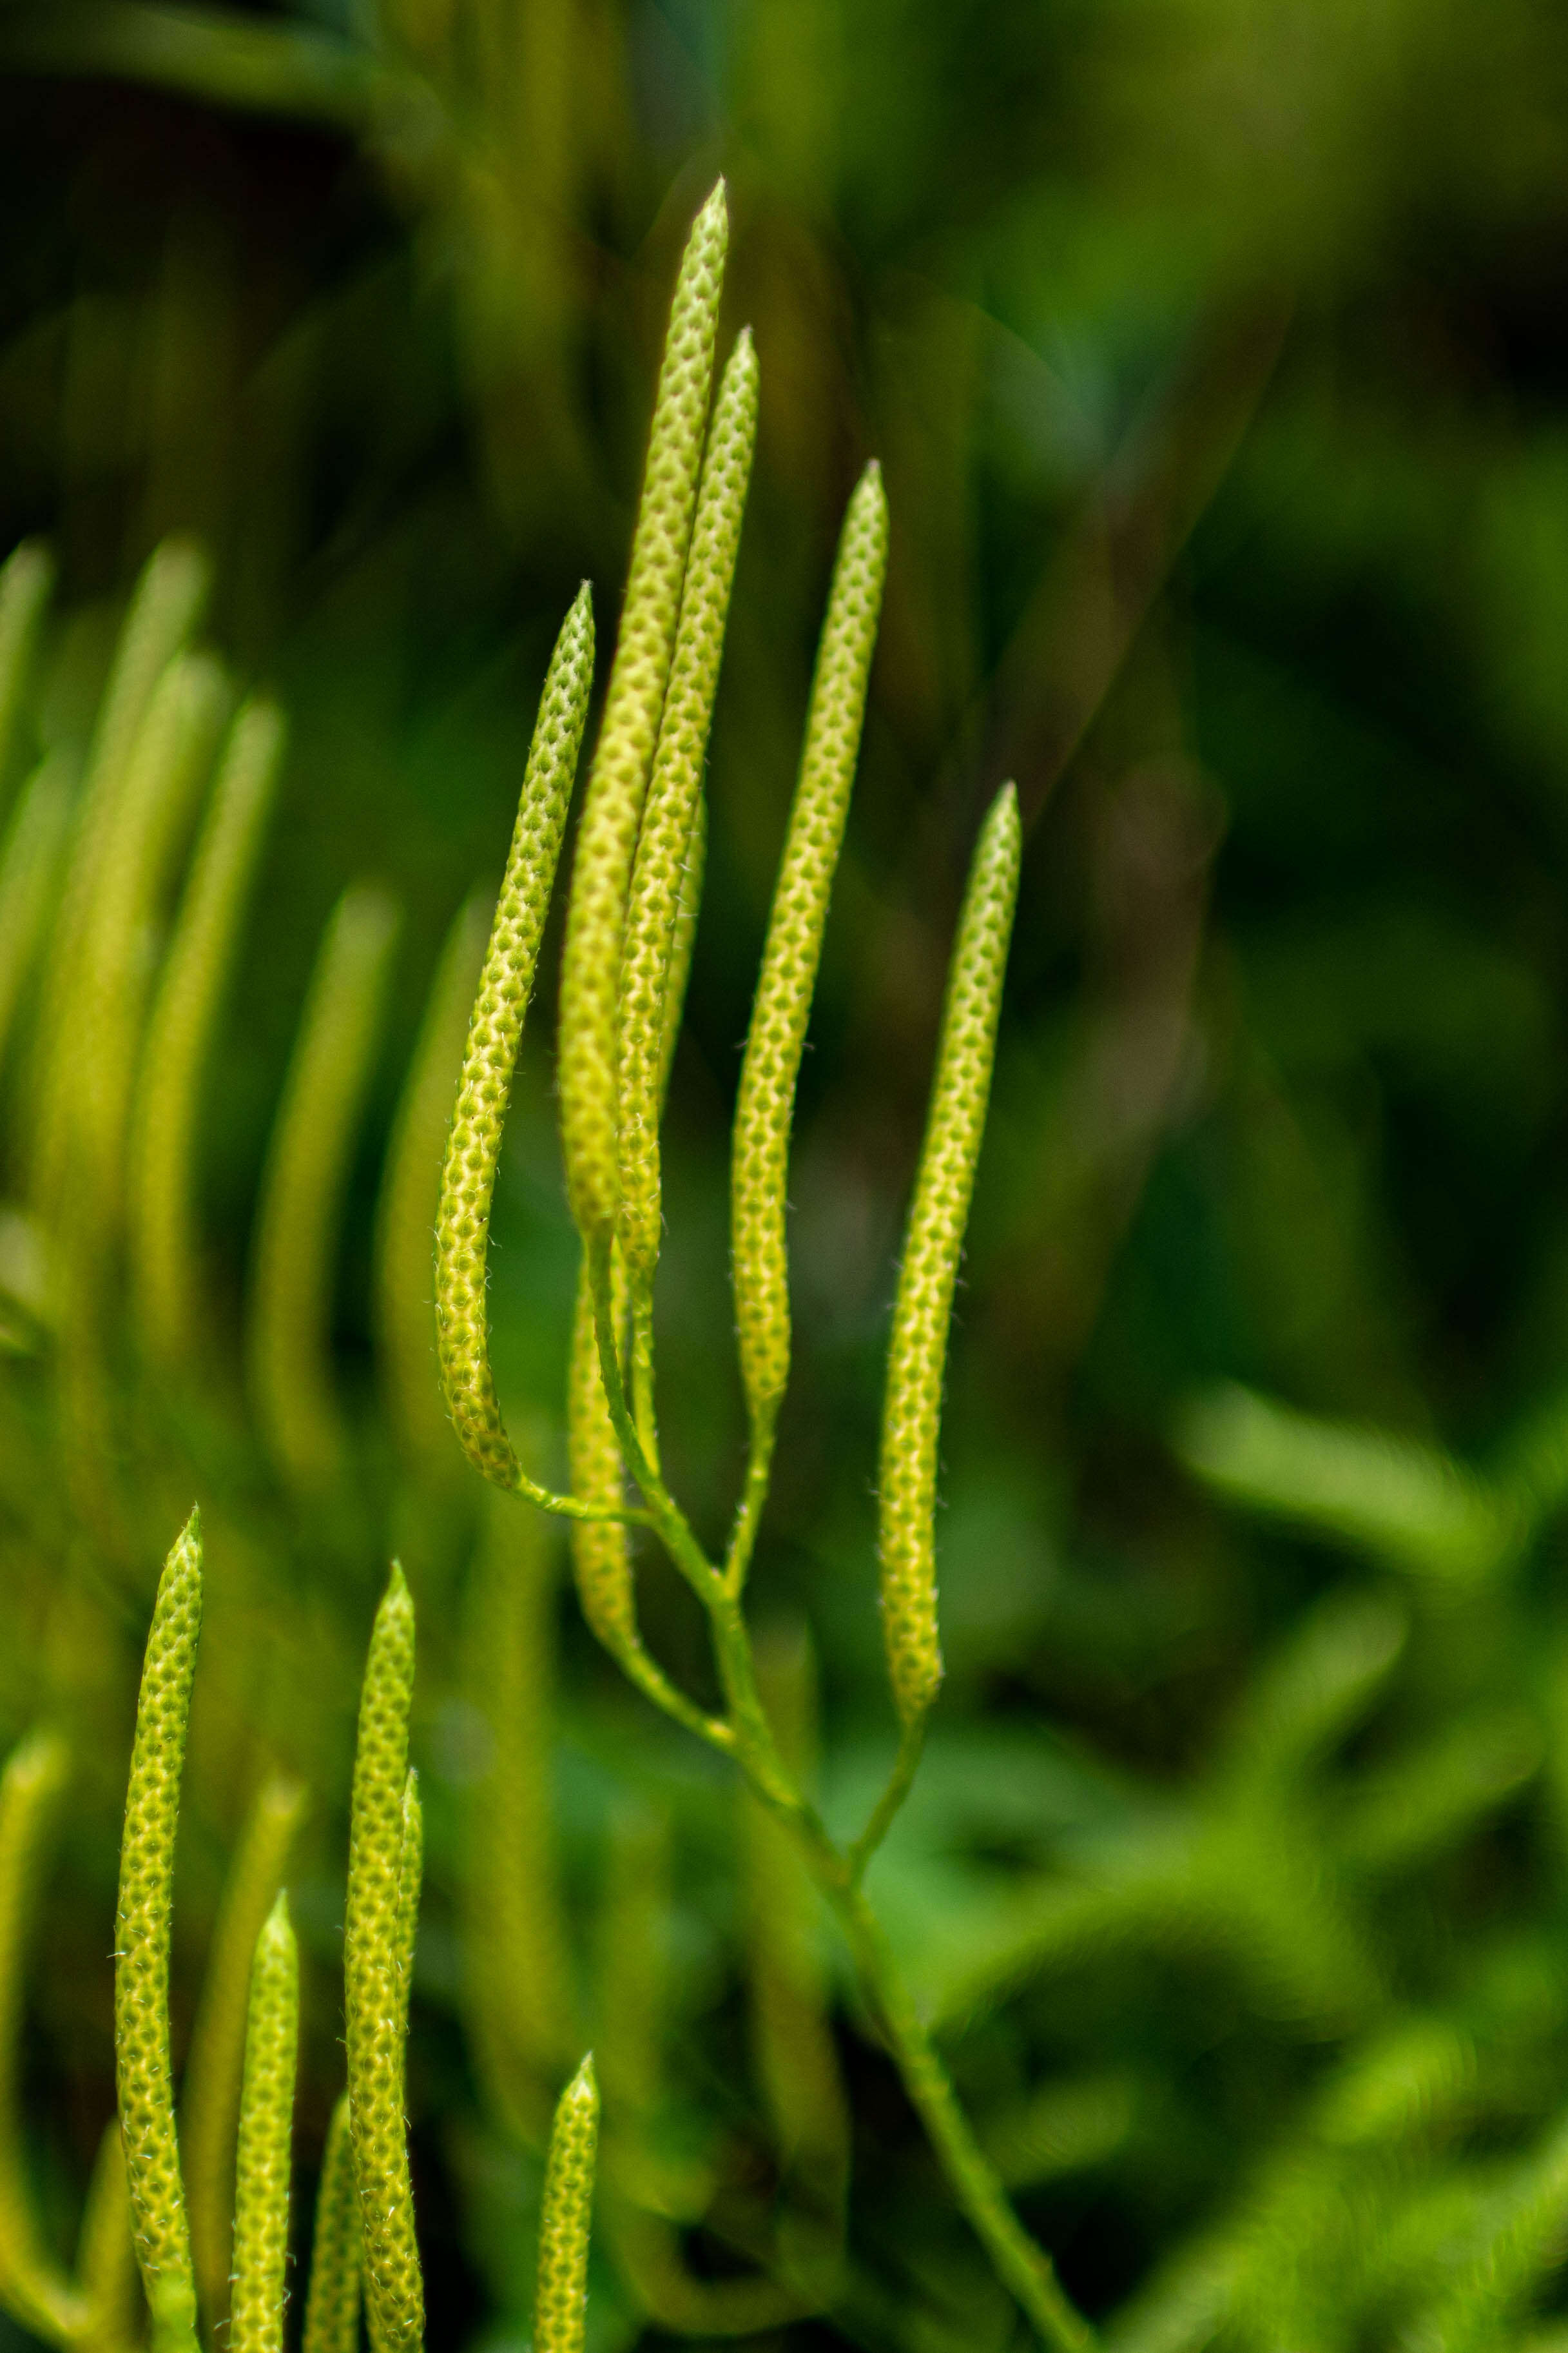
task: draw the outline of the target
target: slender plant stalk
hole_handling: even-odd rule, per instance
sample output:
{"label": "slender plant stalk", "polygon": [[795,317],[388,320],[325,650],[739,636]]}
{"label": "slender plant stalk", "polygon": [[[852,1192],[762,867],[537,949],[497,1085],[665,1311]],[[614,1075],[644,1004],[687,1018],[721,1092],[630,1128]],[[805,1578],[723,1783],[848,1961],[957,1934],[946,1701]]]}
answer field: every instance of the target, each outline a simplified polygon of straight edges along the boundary
{"label": "slender plant stalk", "polygon": [[576,847],[562,973],[559,1071],[563,1145],[574,1216],[585,1240],[607,1236],[615,1223],[618,1188],[617,1010],[633,862],[673,654],[702,454],[728,233],[725,191],[721,180],[695,221],[680,267],[661,370],[617,644]]}
{"label": "slender plant stalk", "polygon": [[281,1888],[289,1852],[306,1805],[304,1786],[288,1776],[271,1775],[258,1795],[224,1894],[186,2063],[181,2123],[187,2179],[191,2238],[200,2307],[209,2327],[216,2327],[227,2307],[234,2163],[250,1998],[250,1973],[259,1937]]}
{"label": "slender plant stalk", "polygon": [[58,750],[47,755],[24,786],[0,846],[0,1059],[3,1062],[24,990],[48,931],[61,857],[68,836],[76,779],[74,764],[68,754]]}
{"label": "slender plant stalk", "polygon": [[195,2347],[196,2327],[195,2284],[178,2147],[170,2058],[169,1968],[174,1856],[190,1699],[202,1610],[200,1514],[194,1510],[165,1563],[159,1585],[142,1673],[124,1820],[117,1918],[115,2034],[119,2105],[139,2263],[157,2332],[170,2346]]}
{"label": "slender plant stalk", "polygon": [[585,583],[562,627],[544,682],[509,858],[473,1011],[444,1168],[436,1238],[437,1334],[443,1391],[458,1442],[476,1468],[499,1486],[553,1504],[524,1474],[503,1426],[489,1363],[486,1293],[489,1217],[508,1101],[572,791],[592,680],[595,641],[591,598]]}
{"label": "slender plant stalk", "polygon": [[744,1577],[765,1494],[776,1422],[788,1378],[791,1340],[785,1220],[789,1144],[797,1080],[860,741],[887,561],[889,515],[879,470],[873,461],[863,476],[846,513],[816,670],[801,767],[773,901],[737,1097],[731,1158],[731,1239],[737,1333],[752,1435],[746,1482],[730,1551],[727,1575],[737,1588]]}
{"label": "slender plant stalk", "polygon": [[282,2353],[289,2238],[292,2123],[299,2034],[299,1956],[286,1896],[280,1890],[257,1940],[251,1978],[238,2127],[234,2220],[234,2263],[229,2342],[236,2353]]}
{"label": "slender plant stalk", "polygon": [[941,1406],[955,1284],[986,1114],[1003,983],[1018,886],[1022,838],[1016,794],[1010,783],[998,794],[977,845],[952,960],[924,1145],[909,1220],[893,1322],[882,1426],[879,1489],[881,1609],[889,1674],[900,1718],[907,1728],[921,1722],[937,1696],[942,1672],[937,1614],[934,1528]]}
{"label": "slender plant stalk", "polygon": [[330,1325],[333,1264],[354,1138],[370,1076],[400,916],[395,902],[378,887],[360,885],[343,894],[324,934],[277,1119],[264,1181],[251,1283],[251,1380],[257,1411],[272,1456],[291,1482],[304,1493],[328,1487],[342,1472],[347,1441],[331,1369]]}
{"label": "slender plant stalk", "polygon": [[350,2101],[346,2091],[336,2103],[330,2122],[318,2190],[310,2274],[304,2316],[301,2353],[358,2353],[362,2270],[359,2210],[353,2171]]}
{"label": "slender plant stalk", "polygon": [[442,1398],[433,1294],[432,1239],[441,1221],[442,1167],[454,1098],[462,1070],[471,1008],[479,986],[489,932],[489,912],[483,892],[474,892],[458,912],[442,949],[396,1115],[377,1209],[374,1307],[379,1356],[394,1421],[412,1467],[428,1480],[462,1468]]}
{"label": "slender plant stalk", "polygon": [[39,541],[23,541],[0,568],[0,791],[4,788],[11,768],[25,700],[31,684],[38,641],[54,587],[56,568],[51,551]]}
{"label": "slender plant stalk", "polygon": [[269,702],[249,702],[234,723],[196,849],[148,1026],[132,1120],[128,1201],[130,1271],[135,1324],[146,1356],[167,1373],[192,1365],[200,1335],[202,1287],[195,1194],[195,1146],[205,1071],[239,937],[246,902],[283,751],[286,732],[281,715]]}
{"label": "slender plant stalk", "polygon": [[31,1198],[46,1218],[58,1199],[68,1148],[68,1104],[54,1084],[68,1037],[80,961],[127,765],[153,690],[197,624],[208,590],[206,560],[188,543],[173,539],[153,552],[131,600],[100,710],[61,900],[56,913],[35,1042],[34,1078],[35,1125]]}
{"label": "slender plant stalk", "polygon": [[572,2002],[567,1946],[553,1835],[550,1730],[554,1675],[555,1561],[542,1521],[493,1494],[472,1579],[467,1633],[467,1682],[472,1704],[489,1734],[489,1767],[472,1787],[465,1886],[468,1913],[464,1941],[468,2018],[477,2056],[491,2102],[514,2132],[529,2141],[543,2138],[546,2085],[558,2079],[572,2042]]}
{"label": "slender plant stalk", "polygon": [[[803,758],[742,1073],[733,1154],[732,1220],[737,1322],[752,1438],[744,1492],[724,1566],[710,1563],[661,1473],[653,1405],[650,1323],[638,1331],[616,1223],[621,1180],[617,1010],[626,976],[627,902],[686,567],[723,242],[721,187],[695,227],[675,301],[619,648],[578,845],[563,965],[560,1058],[563,1151],[584,1253],[568,1391],[569,1453],[584,1525],[574,1530],[578,1587],[590,1625],[643,1691],[670,1715],[735,1757],[754,1797],[793,1835],[847,1940],[860,1984],[963,2210],[1046,2345],[1078,2353],[1091,2336],[1009,2206],[1001,2180],[978,2147],[860,1885],[864,1866],[912,1778],[924,1716],[941,1679],[931,1529],[945,1333],[979,1144],[1018,862],[1017,805],[1006,787],[984,831],[960,933],[895,1331],[889,1421],[900,1448],[883,1516],[884,1592],[892,1613],[889,1659],[904,1732],[891,1785],[858,1843],[841,1848],[830,1836],[784,1757],[764,1707],[740,1597],[762,1507],[790,1352],[784,1190],[794,1094],[858,751],[887,556],[888,514],[878,469],[867,469],[846,519],[816,670]],[[637,1633],[626,1518],[651,1526],[706,1609],[725,1713],[708,1718],[648,1661]],[[661,1086],[674,1031],[667,1013],[657,1029]],[[477,1361],[489,1381],[482,1315],[471,1323]],[[652,1036],[640,1003],[633,1024],[641,1054]],[[625,1511],[627,1475],[641,1493],[638,1512]],[[647,1143],[646,1109],[633,1158]]]}
{"label": "slender plant stalk", "polygon": [[689,844],[697,817],[756,430],[759,372],[751,335],[742,331],[720,385],[703,460],[670,672],[632,873],[617,1011],[618,1230],[634,1292],[650,1291],[658,1253],[661,1223],[658,1138],[666,1042],[665,1000]]}
{"label": "slender plant stalk", "polygon": [[363,1689],[353,1778],[344,1958],[349,2094],[367,2316],[374,2353],[399,2353],[423,2345],[423,2284],[416,2237],[405,2120],[405,1964],[409,1926],[403,1904],[408,1722],[415,1668],[414,1606],[400,1568],[395,1566],[374,1624]]}
{"label": "slender plant stalk", "polygon": [[24,1973],[26,1942],[36,1905],[43,1841],[67,1781],[69,1759],[63,1742],[48,1732],[33,1735],[13,1752],[0,1778],[0,2278],[6,2302],[35,2333],[56,2344],[68,2344],[79,2335],[90,2315],[88,2301],[47,2253],[31,2194],[17,2081],[24,2012]]}
{"label": "slender plant stalk", "polygon": [[541,2212],[539,2263],[534,2317],[533,2353],[582,2353],[585,2330],[587,2263],[600,2098],[590,2053],[560,2098],[550,2141]]}

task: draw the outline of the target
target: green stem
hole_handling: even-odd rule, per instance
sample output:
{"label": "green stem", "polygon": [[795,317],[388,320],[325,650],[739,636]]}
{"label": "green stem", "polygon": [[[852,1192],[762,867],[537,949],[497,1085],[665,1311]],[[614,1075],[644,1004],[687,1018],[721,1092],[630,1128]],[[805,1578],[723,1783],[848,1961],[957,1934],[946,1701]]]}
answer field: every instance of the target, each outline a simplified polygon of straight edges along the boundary
{"label": "green stem", "polygon": [[[997,2174],[979,2147],[878,1921],[859,1886],[860,1876],[910,1787],[919,1758],[923,1725],[906,1726],[891,1778],[860,1839],[847,1852],[841,1850],[795,1786],[778,1750],[756,1687],[752,1649],[732,1571],[734,1544],[723,1575],[710,1563],[681,1512],[648,1461],[627,1404],[615,1339],[608,1239],[589,1243],[588,1262],[601,1370],[613,1423],[628,1469],[644,1495],[652,1525],[708,1611],[729,1721],[704,1733],[717,1746],[727,1745],[758,1799],[792,1828],[847,1940],[863,1995],[883,2028],[891,2054],[960,2207],[1043,2343],[1056,2353],[1086,2353],[1094,2333],[1062,2291],[1050,2261],[1018,2221]],[[687,1704],[659,1677],[648,1696],[684,1721]]]}
{"label": "green stem", "polygon": [[828,1885],[826,1892],[846,1934],[862,1987],[879,2017],[906,2090],[921,2117],[961,2208],[1042,2341],[1058,2353],[1084,2353],[1094,2342],[1094,2332],[1063,2292],[1049,2259],[1019,2222],[998,2175],[978,2145],[874,1914],[858,1887]]}
{"label": "green stem", "polygon": [[923,1752],[926,1718],[922,1716],[902,1725],[897,1758],[888,1782],[862,1833],[850,1848],[848,1858],[851,1888],[858,1888],[870,1860],[879,1847],[910,1788]]}
{"label": "green stem", "polygon": [[601,1372],[611,1419],[628,1471],[644,1495],[647,1510],[642,1523],[656,1529],[672,1559],[707,1607],[721,1588],[721,1579],[706,1556],[683,1514],[648,1459],[628,1407],[616,1342],[611,1282],[611,1240],[607,1231],[595,1236],[587,1244],[587,1259]]}
{"label": "green stem", "polygon": [[769,1491],[779,1401],[774,1400],[758,1415],[752,1425],[744,1484],[731,1537],[723,1572],[726,1588],[737,1596],[744,1585]]}
{"label": "green stem", "polygon": [[538,1485],[520,1470],[515,1477],[514,1491],[542,1509],[558,1515],[584,1522],[614,1522],[657,1530],[658,1524],[650,1511],[634,1506],[593,1504],[574,1496],[559,1493]]}

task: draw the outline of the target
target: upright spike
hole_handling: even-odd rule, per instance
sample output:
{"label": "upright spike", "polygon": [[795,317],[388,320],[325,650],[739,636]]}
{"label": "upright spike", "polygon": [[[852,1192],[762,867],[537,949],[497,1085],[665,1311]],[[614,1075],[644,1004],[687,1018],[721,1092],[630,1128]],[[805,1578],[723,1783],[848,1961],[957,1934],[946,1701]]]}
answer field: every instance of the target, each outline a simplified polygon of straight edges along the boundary
{"label": "upright spike", "polygon": [[634,1286],[651,1285],[660,1234],[658,1125],[668,1027],[665,1008],[690,842],[696,822],[756,431],[759,374],[750,331],[742,331],[721,383],[704,457],[670,675],[632,874],[617,1021],[619,1236]]}
{"label": "upright spike", "polygon": [[458,1442],[476,1468],[504,1489],[518,1485],[519,1465],[502,1423],[489,1361],[486,1301],[489,1215],[508,1101],[574,776],[593,674],[595,638],[591,596],[585,582],[562,627],[545,680],[509,857],[473,1012],[445,1163],[436,1236],[436,1322],[442,1387]]}
{"label": "upright spike", "polygon": [[301,2353],[358,2353],[362,2263],[359,2212],[353,2174],[350,2103],[346,2091],[336,2103],[330,2122],[318,2190],[310,2274],[304,2318]]}
{"label": "upright spike", "polygon": [[282,2353],[289,2237],[291,2137],[299,2031],[299,1956],[286,1896],[280,1890],[258,1938],[251,1977],[236,2170],[232,2307],[229,2343],[235,2353]]}
{"label": "upright spike", "polygon": [[577,842],[562,973],[559,1071],[562,1133],[571,1204],[584,1238],[605,1235],[615,1222],[617,1190],[616,1016],[633,861],[673,653],[702,452],[728,232],[724,183],[719,182],[697,218],[687,245],[672,304],[617,644]]}
{"label": "upright spike", "polygon": [[1003,983],[1018,885],[1022,840],[1016,793],[1009,783],[994,801],[977,845],[953,953],[924,1144],[909,1219],[892,1327],[881,1435],[879,1490],[879,1553],[884,1638],[896,1704],[906,1725],[917,1725],[936,1697],[942,1672],[937,1611],[934,1528],[940,1418],[952,1301],[988,1101]]}
{"label": "upright spike", "polygon": [[165,1562],[158,1589],[142,1679],[125,1813],[117,1913],[114,2031],[119,2105],[138,2256],[155,2327],[172,2346],[195,2346],[195,2285],[176,2130],[170,2054],[169,1966],[174,1861],[190,1699],[202,1612],[202,1562],[199,1513],[195,1508]]}
{"label": "upright spike", "polygon": [[344,1961],[349,2094],[367,2313],[374,2353],[416,2353],[424,2332],[423,2283],[416,2236],[405,2119],[405,2022],[402,1967],[410,1926],[403,1909],[408,1723],[415,1669],[414,1606],[400,1568],[395,1566],[375,1619],[362,1694],[353,1788]]}
{"label": "upright spike", "polygon": [[304,1786],[288,1776],[272,1774],[258,1792],[225,1889],[191,2040],[182,2105],[182,2136],[186,2165],[192,2245],[200,2306],[209,2327],[216,2327],[226,2312],[229,2280],[233,2171],[250,1996],[250,1974],[258,1939],[281,1887],[289,1853],[305,1807]]}
{"label": "upright spike", "polygon": [[585,2329],[587,2266],[600,2100],[590,2053],[560,2098],[551,2138],[541,2211],[538,2273],[533,2336],[534,2353],[582,2353]]}
{"label": "upright spike", "polygon": [[251,702],[236,718],[195,855],[149,1022],[133,1113],[129,1180],[130,1276],[140,1341],[153,1361],[167,1371],[189,1361],[198,1341],[201,1286],[195,1198],[195,1135],[205,1069],[237,948],[244,908],[284,747],[286,724],[269,702]]}
{"label": "upright spike", "polygon": [[850,501],[843,527],[816,670],[800,775],[776,888],[741,1076],[732,1141],[731,1213],[734,1293],[742,1377],[755,1444],[767,1444],[789,1375],[790,1322],[785,1228],[788,1154],[796,1083],[859,745],[887,560],[889,514],[879,467],[871,463]]}

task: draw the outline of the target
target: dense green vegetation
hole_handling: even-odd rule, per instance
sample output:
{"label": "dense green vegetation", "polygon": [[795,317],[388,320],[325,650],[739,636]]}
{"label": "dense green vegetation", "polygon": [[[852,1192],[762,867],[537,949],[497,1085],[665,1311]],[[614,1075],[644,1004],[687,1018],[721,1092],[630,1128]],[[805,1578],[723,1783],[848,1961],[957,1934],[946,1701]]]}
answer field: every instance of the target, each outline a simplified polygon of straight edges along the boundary
{"label": "dense green vegetation", "polygon": [[[795,1351],[748,1606],[762,1682],[793,1771],[815,1777],[829,1828],[852,1836],[898,1746],[876,1604],[879,1418],[899,1259],[950,951],[974,839],[1006,777],[1025,820],[1023,881],[942,1444],[938,1560],[946,1676],[919,1777],[867,1879],[978,2137],[1077,2303],[1110,2343],[1168,2348],[1544,2344],[1568,2314],[1568,33],[1531,1],[936,6],[930,0],[388,0],[239,19],[132,0],[14,0],[0,21],[0,1744],[58,1737],[71,1755],[28,1943],[19,2105],[28,2193],[57,2262],[73,2243],[115,2091],[111,1941],[137,1681],[159,1567],[198,1497],[206,1537],[205,1628],[181,1810],[172,1969],[176,2062],[248,1950],[287,1856],[301,1968],[296,2252],[343,2078],[342,1931],[355,1707],[395,1551],[419,1611],[412,1752],[426,1838],[407,2083],[431,2337],[523,2344],[531,2327],[543,2140],[590,2041],[604,2095],[590,2347],[700,2339],[715,2331],[795,2346],[1001,2348],[1026,2340],[856,1991],[848,1957],[724,1762],[663,1721],[584,1629],[560,1529],[489,1494],[447,1430],[436,1388],[428,1241],[443,1136],[546,662],[583,577],[606,674],[678,258],[718,171],[732,211],[720,346],[749,323],[762,372],[756,455],[707,775],[707,877],[665,1131],[658,1298],[661,1446],[699,1539],[721,1551],[747,1456],[729,1284],[728,1137],[842,515],[869,458],[887,488],[890,554],[866,729],[802,1078],[790,1171]],[[580,1258],[554,1138],[559,892],[515,1088],[493,1214],[490,1350],[521,1451],[548,1481],[567,1479],[563,1394]],[[194,1080],[195,1272],[155,1261],[147,1200],[199,943],[199,824],[228,807],[237,949]],[[158,703],[142,799],[84,863],[119,631],[153,550]],[[637,1604],[649,1652],[702,1708],[718,1703],[693,1598],[645,1537]],[[220,2179],[192,2205],[209,2320],[226,2266]],[[12,2158],[0,2150],[0,2270],[11,2263]]]}

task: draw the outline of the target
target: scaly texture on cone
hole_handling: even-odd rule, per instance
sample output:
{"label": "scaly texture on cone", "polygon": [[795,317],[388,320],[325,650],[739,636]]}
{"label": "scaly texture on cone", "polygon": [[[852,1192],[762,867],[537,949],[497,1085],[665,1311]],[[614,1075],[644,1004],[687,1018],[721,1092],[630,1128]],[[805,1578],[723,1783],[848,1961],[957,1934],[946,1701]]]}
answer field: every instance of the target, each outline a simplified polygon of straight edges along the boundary
{"label": "scaly texture on cone", "polygon": [[590,2053],[559,2101],[552,2134],[541,2211],[538,2281],[534,2319],[533,2353],[582,2353],[585,2334],[586,2280],[600,2096]]}
{"label": "scaly texture on cone", "polygon": [[593,675],[595,634],[590,590],[584,582],[561,629],[545,680],[509,856],[472,1016],[445,1163],[436,1238],[436,1293],[437,1349],[443,1392],[458,1441],[476,1468],[502,1488],[515,1488],[520,1468],[500,1417],[489,1359],[486,1293],[490,1209],[509,1097],[574,784]]}
{"label": "scaly texture on cone", "polygon": [[201,1623],[203,1588],[199,1512],[193,1510],[163,1569],[145,1653],[126,1805],[117,1910],[115,2032],[118,2099],[138,2258],[155,2324],[174,2341],[195,2344],[196,2311],[194,2270],[177,2139],[170,2052],[169,1966],[174,1861],[191,1694]]}
{"label": "scaly texture on cone", "polygon": [[739,1089],[732,1142],[731,1207],[734,1297],[742,1376],[753,1431],[776,1414],[789,1376],[790,1324],[785,1224],[788,1155],[795,1090],[858,751],[887,560],[888,509],[879,470],[874,462],[866,470],[846,512],[817,659],[801,768],[773,905]]}
{"label": "scaly texture on cone", "polygon": [[415,1668],[415,1613],[407,1585],[395,1564],[374,1628],[362,1694],[352,1796],[350,1856],[344,1943],[345,2006],[350,2108],[362,2239],[366,2315],[374,2353],[407,2353],[423,2343],[424,2303],[405,2133],[404,1957],[408,1932],[403,1889],[407,1825],[407,1737]]}
{"label": "scaly texture on cone", "polygon": [[700,214],[688,241],[676,289],[656,404],[619,635],[577,842],[562,972],[559,1073],[562,1135],[573,1214],[584,1239],[605,1232],[615,1222],[617,1195],[616,1012],[633,862],[672,659],[706,428],[728,230],[724,184],[720,181]]}
{"label": "scaly texture on cone", "polygon": [[896,1704],[906,1725],[917,1722],[936,1697],[942,1672],[938,1621],[934,1530],[941,1407],[953,1295],[987,1108],[1002,990],[1021,865],[1021,828],[1016,790],[1008,784],[993,805],[975,852],[952,958],[924,1145],[907,1229],[893,1321],[881,1437],[879,1481],[879,1564],[884,1640]]}

